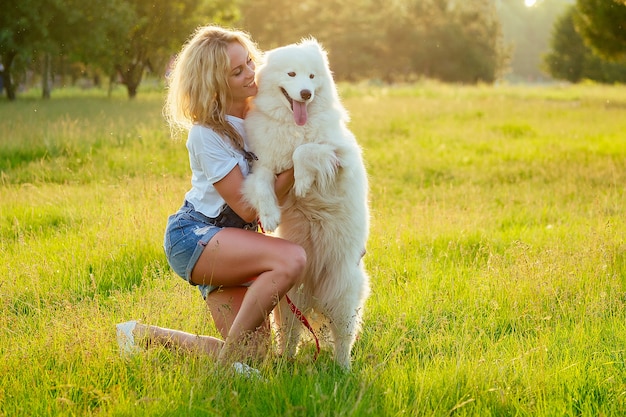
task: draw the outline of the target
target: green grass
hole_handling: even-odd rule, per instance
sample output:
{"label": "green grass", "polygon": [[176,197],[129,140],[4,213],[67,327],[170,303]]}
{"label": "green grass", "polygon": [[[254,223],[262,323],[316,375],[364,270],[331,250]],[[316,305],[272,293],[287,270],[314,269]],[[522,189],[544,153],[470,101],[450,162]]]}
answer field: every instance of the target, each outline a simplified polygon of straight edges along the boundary
{"label": "green grass", "polygon": [[425,83],[391,88],[342,84],[341,93],[353,119],[350,126],[362,144],[371,182],[371,231],[366,262],[372,283],[363,332],[354,349],[354,370],[347,375],[337,369],[327,351],[313,364],[311,344],[292,363],[278,358],[262,366],[267,384],[228,377],[209,359],[155,348],[126,362],[118,354],[113,324],[132,318],[201,334],[217,335],[198,293],[171,272],[160,249],[166,217],[178,208],[189,183],[187,156],[183,141],[171,141],[161,114],[163,93],[149,90],[130,102],[123,95],[55,93],[49,102],[29,97],[0,104],[0,416],[112,415],[391,416],[407,415],[504,416],[613,416],[626,412],[626,136],[626,88],[618,86],[466,87]]}

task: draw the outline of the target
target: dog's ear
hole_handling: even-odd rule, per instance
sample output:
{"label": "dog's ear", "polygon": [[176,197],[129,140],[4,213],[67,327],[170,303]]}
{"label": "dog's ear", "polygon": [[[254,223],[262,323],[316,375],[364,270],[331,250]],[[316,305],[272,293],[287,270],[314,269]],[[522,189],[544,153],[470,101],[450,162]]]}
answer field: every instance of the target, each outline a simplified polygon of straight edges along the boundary
{"label": "dog's ear", "polygon": [[317,39],[311,36],[312,37],[302,38],[302,39],[299,44],[301,46],[314,48],[319,50],[322,54],[326,56],[327,55],[326,51],[323,47],[320,42],[317,41]]}
{"label": "dog's ear", "polygon": [[319,42],[313,37],[309,37],[307,38],[303,38],[298,45],[299,46],[305,48],[305,50],[315,55],[321,55],[323,63],[327,70],[330,71],[329,66],[328,54],[320,42]]}

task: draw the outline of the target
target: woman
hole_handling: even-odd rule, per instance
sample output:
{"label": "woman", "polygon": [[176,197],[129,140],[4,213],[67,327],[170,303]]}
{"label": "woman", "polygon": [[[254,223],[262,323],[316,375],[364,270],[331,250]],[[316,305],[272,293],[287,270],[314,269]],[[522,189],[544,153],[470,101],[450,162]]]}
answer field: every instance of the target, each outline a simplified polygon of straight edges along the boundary
{"label": "woman", "polygon": [[[281,297],[289,290],[305,266],[306,254],[301,247],[285,240],[256,233],[256,212],[242,200],[242,185],[254,156],[246,151],[243,122],[250,100],[257,92],[255,81],[255,61],[260,54],[247,34],[212,26],[200,27],[178,55],[171,75],[164,114],[173,129],[188,129],[187,145],[192,173],[191,188],[185,195],[185,202],[178,212],[169,217],[165,234],[164,245],[169,264],[176,273],[192,285],[198,286],[209,308],[216,326],[224,340],[141,324],[134,321],[118,325],[118,335],[123,339],[121,347],[133,349],[135,337],[216,356],[222,364],[236,363],[236,369],[247,368],[239,362],[253,355],[257,344],[269,337],[268,316]],[[279,201],[286,196],[294,183],[293,168],[276,176],[275,190]]]}

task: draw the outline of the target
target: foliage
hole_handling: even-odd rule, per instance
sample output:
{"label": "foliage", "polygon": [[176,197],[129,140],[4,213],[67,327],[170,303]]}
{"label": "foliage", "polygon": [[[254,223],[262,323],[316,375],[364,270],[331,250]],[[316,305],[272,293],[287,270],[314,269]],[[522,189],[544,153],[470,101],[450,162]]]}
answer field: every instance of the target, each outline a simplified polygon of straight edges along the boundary
{"label": "foliage", "polygon": [[374,289],[365,309],[365,325],[354,350],[354,371],[345,375],[334,365],[326,349],[314,363],[311,343],[292,362],[274,357],[259,366],[267,381],[262,383],[235,377],[209,358],[154,347],[127,361],[119,356],[113,324],[133,318],[198,334],[217,335],[198,292],[171,273],[160,247],[165,219],[179,207],[190,181],[184,141],[171,141],[161,115],[163,91],[141,91],[135,100],[125,100],[125,90],[118,85],[109,99],[104,91],[60,90],[52,102],[37,100],[33,92],[13,104],[0,100],[0,341],[0,415],[5,416],[386,416],[618,416],[626,409],[626,207],[625,88],[590,84],[540,87],[443,85],[424,81],[415,85],[380,87],[364,84],[341,85],[341,93],[353,119],[350,125],[363,148],[370,179],[371,230],[365,262]]}
{"label": "foliage", "polygon": [[424,66],[425,74],[444,81],[471,83],[484,82],[491,83],[499,79],[503,72],[507,63],[508,57],[503,45],[501,28],[500,23],[490,0],[474,0],[460,3],[451,8],[450,6],[435,8],[434,19],[422,22],[427,29],[421,33],[422,44],[427,46],[417,58]]}
{"label": "foliage", "polygon": [[42,7],[45,0],[24,1],[20,0],[10,0],[0,10],[0,54],[3,67],[1,74],[8,99],[15,100],[16,87],[13,74],[13,68],[21,69],[30,58],[38,45],[45,39],[47,23],[41,13],[48,7]]}
{"label": "foliage", "polygon": [[610,62],[597,55],[591,48],[587,47],[575,27],[575,17],[577,10],[572,6],[555,24],[551,42],[552,49],[550,53],[545,56],[545,63],[548,71],[554,78],[567,80],[571,82],[578,82],[585,79],[608,83],[621,82],[626,82],[626,60],[622,58],[621,62]]}
{"label": "foliage", "polygon": [[[42,73],[44,97],[49,97],[49,79],[52,75],[51,65],[54,63],[61,68],[64,57],[76,57],[82,51],[90,51],[94,56],[108,51],[101,45],[106,44],[106,31],[119,31],[119,22],[128,22],[128,10],[120,0],[86,2],[74,0],[12,0],[4,7],[0,16],[1,25],[0,50],[4,67],[3,79],[7,85],[7,97],[12,100],[15,96],[13,77],[26,67],[25,62],[32,62],[30,69],[39,69]],[[37,63],[41,59],[43,68],[38,68]]]}
{"label": "foliage", "polygon": [[264,49],[299,41],[302,37],[313,36],[322,42],[329,51],[334,73],[339,80],[380,79],[387,82],[404,81],[421,77],[429,77],[447,81],[474,83],[481,81],[490,83],[499,78],[506,66],[508,52],[503,47],[500,23],[491,0],[476,0],[461,2],[446,0],[406,0],[389,2],[378,0],[324,1],[308,0],[297,2],[266,0],[242,1],[242,26],[248,30]]}
{"label": "foliage", "polygon": [[141,82],[145,69],[161,74],[165,71],[165,66],[172,54],[178,50],[196,26],[206,21],[209,16],[219,16],[231,20],[235,16],[235,12],[226,0],[200,3],[196,0],[120,0],[125,2],[131,12],[130,25],[123,31],[113,38],[113,67],[115,71],[115,75],[121,77],[121,83],[127,87],[130,99],[136,96],[138,86]]}
{"label": "foliage", "polygon": [[126,86],[130,98],[134,97],[146,69],[161,73],[172,54],[176,52],[195,27],[212,19],[217,23],[232,21],[237,15],[235,7],[226,0],[205,1],[185,0],[170,1],[162,0],[95,0],[87,2],[76,0],[11,0],[0,12],[0,51],[4,68],[2,75],[7,89],[7,97],[11,100],[15,99],[15,89],[12,81],[14,73],[26,67],[14,64],[42,60],[43,95],[47,96],[46,87],[51,71],[48,62],[60,69],[67,65],[67,61],[80,63],[103,70],[115,80],[118,75],[122,84]]}
{"label": "foliage", "polygon": [[[192,0],[96,0],[89,2],[74,0],[24,0],[8,6],[7,13],[1,14],[0,48],[5,66],[5,79],[22,68],[12,66],[15,60],[20,59],[42,75],[44,96],[49,96],[48,79],[75,63],[84,71],[109,74],[112,83],[118,82],[126,86],[130,98],[134,97],[146,70],[162,75],[168,61],[197,25],[211,23],[240,26],[249,31],[263,49],[297,41],[310,34],[316,37],[328,48],[337,80],[379,79],[387,82],[402,81],[425,77],[458,82],[492,82],[500,77],[506,67],[508,52],[503,46],[501,28],[491,0],[474,0],[463,2],[448,0],[403,0],[391,2],[376,0],[325,1],[305,0],[297,3],[280,0],[237,1],[217,0],[196,1]],[[10,99],[16,98],[11,83],[7,90]]]}
{"label": "foliage", "polygon": [[578,12],[576,16],[576,26],[581,35],[588,45],[597,53],[604,58],[613,60],[626,58],[626,30],[625,26],[626,18],[626,5],[622,2],[614,0],[577,0],[576,5]]}
{"label": "foliage", "polygon": [[[289,2],[284,0],[208,0],[200,1],[96,0],[88,2],[73,0],[9,0],[0,13],[0,53],[4,68],[2,74],[9,99],[15,99],[15,81],[19,83],[28,69],[41,74],[44,97],[49,95],[48,80],[53,77],[88,72],[97,75],[94,82],[97,86],[102,72],[111,78],[110,86],[117,82],[127,87],[128,97],[134,97],[146,71],[162,75],[170,58],[198,24],[217,23],[241,27],[249,31],[264,50],[312,35],[322,41],[329,53],[337,80],[375,79],[388,83],[416,80],[423,77],[462,83],[493,82],[505,74],[510,63],[515,72],[537,78],[537,52],[547,48],[548,28],[556,15],[570,0],[545,1],[532,8],[524,7],[522,0],[474,0],[462,2],[451,0],[347,0]],[[610,48],[611,57],[616,57],[624,43],[624,32],[619,27],[626,5],[614,1],[579,0],[580,15],[575,24],[593,48]],[[604,63],[592,57],[587,67],[596,75],[584,77],[606,81],[619,79],[619,67]]]}

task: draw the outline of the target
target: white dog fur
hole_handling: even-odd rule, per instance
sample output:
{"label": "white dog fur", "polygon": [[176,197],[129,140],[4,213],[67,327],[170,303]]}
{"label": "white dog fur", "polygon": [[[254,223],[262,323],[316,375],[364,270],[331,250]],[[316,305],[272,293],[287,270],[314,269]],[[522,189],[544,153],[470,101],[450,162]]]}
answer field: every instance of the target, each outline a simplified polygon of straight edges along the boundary
{"label": "white dog fur", "polygon": [[[315,39],[305,39],[299,43],[285,46],[267,52],[257,72],[258,93],[244,122],[250,149],[258,158],[244,184],[244,198],[257,209],[262,226],[268,231],[276,230],[278,236],[301,245],[307,252],[307,265],[301,278],[289,293],[291,299],[304,315],[323,316],[325,327],[330,328],[336,362],[346,369],[350,369],[352,348],[361,326],[364,305],[369,293],[369,280],[362,262],[369,229],[368,194],[367,176],[360,149],[353,134],[347,128],[348,115],[340,101],[328,63],[326,52]],[[278,325],[279,349],[290,357],[295,355],[303,328],[283,301],[273,314]],[[275,174],[294,166],[295,185],[281,208],[274,191]]]}

